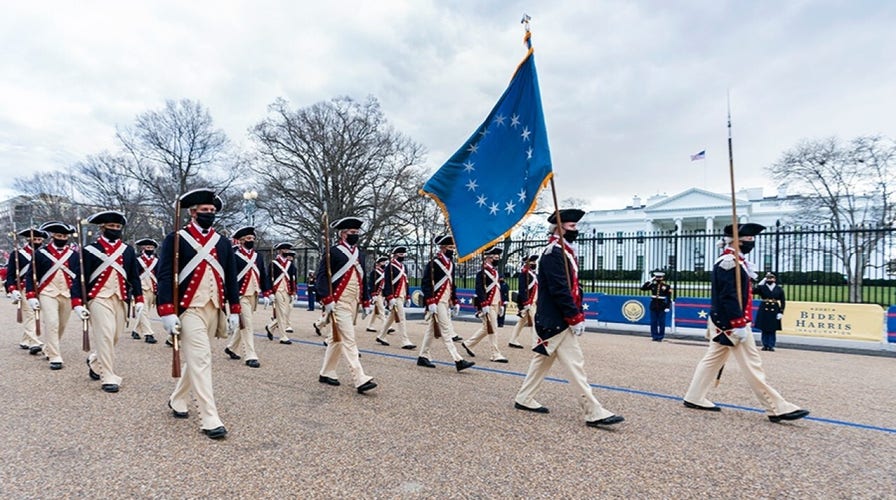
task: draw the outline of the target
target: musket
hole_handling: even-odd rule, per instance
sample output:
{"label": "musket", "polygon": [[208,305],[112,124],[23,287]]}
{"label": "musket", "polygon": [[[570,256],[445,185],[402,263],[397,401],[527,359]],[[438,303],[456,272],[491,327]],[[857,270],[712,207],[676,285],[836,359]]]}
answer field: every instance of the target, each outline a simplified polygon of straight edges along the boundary
{"label": "musket", "polygon": [[[531,297],[529,297],[529,287],[531,278],[530,273],[531,269],[529,268],[528,259],[525,263],[525,271],[526,277],[525,282],[527,293],[527,297],[531,303]],[[526,315],[527,327],[533,327],[533,320],[531,312],[531,305],[530,309],[526,311]]]}
{"label": "musket", "polygon": [[[329,229],[328,214],[325,210],[323,215],[322,222],[324,234],[325,252],[325,263],[327,275],[327,282],[329,291],[328,296],[332,298],[333,290],[332,281],[331,260],[328,227]],[[338,325],[335,319],[334,312],[332,311],[328,314],[328,318],[331,323],[332,331],[332,343],[341,342],[341,336]]]}
{"label": "musket", "polygon": [[[739,220],[737,215],[735,191],[734,168],[733,156],[732,133],[730,103],[730,94],[728,100],[727,128],[728,132],[729,173],[732,211],[732,236],[735,249],[734,259],[736,264],[734,269],[735,275],[735,284],[738,301],[739,306],[743,309],[745,306],[743,302],[742,283],[738,243],[739,237]],[[718,373],[715,380],[715,386],[719,386],[724,367],[724,363]]]}
{"label": "musket", "polygon": [[[435,266],[433,246],[430,246],[430,271],[431,287],[433,291],[433,295],[437,294],[436,293],[434,277],[435,270]],[[433,332],[434,338],[441,338],[442,336],[440,327],[438,321],[437,317],[437,313],[428,312],[430,318],[432,323],[433,328]]]}
{"label": "musket", "polygon": [[[83,255],[84,244],[83,231],[83,222],[79,215],[78,220],[78,233],[76,236],[79,240],[78,256],[80,269],[79,278],[81,290],[82,302],[86,308],[88,298],[86,288],[84,260]],[[82,319],[82,351],[86,352],[90,352],[89,323],[87,319]],[[130,304],[127,306],[130,308]]]}
{"label": "musket", "polygon": [[[31,265],[32,279],[35,295],[35,297],[39,297],[38,288],[39,288],[37,278],[36,266],[37,262],[37,249],[34,249],[33,244],[31,242],[33,250]],[[40,319],[40,308],[34,310],[35,324],[35,333],[38,338],[41,334]],[[29,229],[29,240],[33,241],[34,234],[33,227],[33,219]]]}
{"label": "musket", "polygon": [[[172,289],[172,299],[174,306],[174,312],[179,317],[180,308],[179,297],[179,256],[181,203],[179,195],[175,203],[175,214],[173,244],[173,261],[172,274],[173,278]],[[172,333],[173,342],[171,374],[173,378],[181,378],[181,368],[179,338],[180,332],[176,325]]]}
{"label": "musket", "polygon": [[[22,298],[22,292],[21,273],[19,252],[18,241],[18,237],[15,222],[13,222],[13,239],[15,255],[15,264],[16,274],[15,278],[16,282],[16,288]],[[23,323],[22,299],[17,301],[17,314],[16,319],[17,323]]]}

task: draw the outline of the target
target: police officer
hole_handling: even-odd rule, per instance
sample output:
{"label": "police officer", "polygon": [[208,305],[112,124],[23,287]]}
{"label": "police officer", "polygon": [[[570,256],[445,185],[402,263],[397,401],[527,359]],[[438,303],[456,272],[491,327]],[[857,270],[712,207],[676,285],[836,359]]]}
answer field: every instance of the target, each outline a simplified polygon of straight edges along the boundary
{"label": "police officer", "polygon": [[408,297],[408,278],[406,269],[403,263],[407,253],[407,247],[399,246],[392,249],[391,253],[392,257],[388,264],[384,268],[384,282],[382,292],[384,302],[389,311],[381,330],[376,339],[379,344],[387,346],[390,344],[384,338],[391,328],[394,323],[402,338],[402,349],[409,350],[417,349],[415,345],[411,342],[408,336],[406,326],[407,322],[405,314],[404,305]]}
{"label": "police officer", "polygon": [[47,237],[46,233],[34,227],[16,232],[16,237],[26,239],[25,245],[19,248],[8,259],[5,283],[6,291],[11,295],[13,302],[21,312],[21,321],[23,328],[23,335],[19,343],[19,347],[24,350],[29,350],[30,354],[35,355],[41,352],[43,344],[37,336],[35,329],[35,317],[34,312],[25,302],[25,279],[32,271],[32,261],[34,253],[39,249]]}
{"label": "police officer", "polygon": [[158,262],[156,251],[158,247],[158,242],[150,238],[142,238],[134,244],[142,250],[136,259],[140,269],[140,277],[144,306],[137,318],[136,330],[132,332],[132,338],[139,341],[142,333],[144,342],[155,345],[156,341],[149,316],[150,310],[156,307],[157,279],[156,275]]}
{"label": "police officer", "polygon": [[605,409],[595,397],[584,371],[584,357],[578,338],[585,330],[585,319],[582,307],[582,291],[578,279],[578,264],[574,249],[571,245],[578,236],[577,224],[585,212],[578,209],[564,209],[559,212],[562,225],[558,224],[556,212],[549,217],[550,237],[539,261],[538,276],[539,280],[538,301],[538,311],[535,320],[538,342],[533,350],[537,353],[532,359],[525,379],[515,399],[514,408],[537,413],[549,413],[548,409],[535,399],[543,381],[554,361],[559,361],[570,375],[570,385],[578,393],[587,426],[596,427],[612,425],[622,422],[624,418]]}
{"label": "police officer", "polygon": [[254,226],[246,226],[236,230],[231,237],[238,241],[239,245],[235,249],[235,262],[240,299],[240,326],[229,337],[224,352],[232,359],[242,359],[234,350],[241,350],[246,359],[245,364],[252,368],[259,368],[260,364],[254,345],[254,338],[253,315],[260,300],[265,305],[270,304],[270,284],[263,259],[260,252],[255,251],[255,243],[256,235]]}
{"label": "police officer", "polygon": [[293,344],[288,335],[294,333],[291,323],[290,315],[292,310],[293,297],[296,289],[296,267],[288,256],[294,245],[287,242],[280,242],[272,248],[278,255],[270,262],[268,275],[271,282],[271,295],[273,299],[274,316],[271,322],[265,325],[265,329],[269,340],[273,340],[274,336],[272,330],[279,329],[280,335],[279,343],[284,344]]}
{"label": "police officer", "polygon": [[762,302],[756,318],[755,327],[761,331],[762,351],[775,351],[776,337],[776,332],[781,329],[781,323],[786,303],[784,291],[780,285],[776,283],[776,276],[770,272],[753,288],[753,294],[757,296]]}
{"label": "police officer", "polygon": [[483,324],[470,338],[462,342],[462,346],[469,356],[476,357],[472,349],[488,335],[491,346],[491,361],[499,363],[508,363],[507,359],[499,350],[497,339],[498,318],[504,305],[500,291],[499,273],[496,267],[503,250],[497,246],[493,246],[483,252],[483,260],[481,269],[477,272],[475,280],[475,293],[474,304],[477,309],[477,313]]}
{"label": "police officer", "polygon": [[653,276],[652,280],[645,282],[641,287],[641,291],[651,291],[650,311],[651,325],[651,336],[653,341],[660,342],[664,339],[666,320],[666,315],[670,310],[672,303],[672,287],[665,282],[665,273],[657,270],[653,272]]}
{"label": "police officer", "polygon": [[508,346],[517,349],[523,349],[523,345],[518,342],[521,334],[527,327],[531,334],[530,339],[534,346],[535,340],[534,319],[537,309],[536,301],[538,288],[537,267],[538,254],[532,254],[525,258],[518,279],[517,303],[519,320],[512,331]]}
{"label": "police officer", "polygon": [[[706,398],[709,389],[730,355],[734,355],[751,388],[759,401],[766,409],[768,418],[773,422],[784,420],[796,420],[807,416],[809,412],[787,401],[767,383],[760,356],[751,332],[752,314],[751,308],[752,300],[750,281],[756,274],[746,256],[754,248],[756,236],[766,227],[753,223],[739,224],[737,243],[733,237],[733,228],[730,224],[724,228],[723,252],[714,264],[711,277],[711,308],[707,336],[711,341],[706,353],[697,366],[683,403],[687,408],[717,412],[722,409]],[[740,291],[738,294],[736,273],[740,274]]]}

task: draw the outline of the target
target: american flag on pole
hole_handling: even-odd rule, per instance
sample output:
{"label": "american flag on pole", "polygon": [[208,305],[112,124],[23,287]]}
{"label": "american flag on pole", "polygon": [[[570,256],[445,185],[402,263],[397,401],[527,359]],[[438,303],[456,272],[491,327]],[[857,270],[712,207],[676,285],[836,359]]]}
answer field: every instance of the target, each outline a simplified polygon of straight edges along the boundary
{"label": "american flag on pole", "polygon": [[691,161],[701,160],[705,159],[705,150],[703,150],[695,154],[690,155]]}

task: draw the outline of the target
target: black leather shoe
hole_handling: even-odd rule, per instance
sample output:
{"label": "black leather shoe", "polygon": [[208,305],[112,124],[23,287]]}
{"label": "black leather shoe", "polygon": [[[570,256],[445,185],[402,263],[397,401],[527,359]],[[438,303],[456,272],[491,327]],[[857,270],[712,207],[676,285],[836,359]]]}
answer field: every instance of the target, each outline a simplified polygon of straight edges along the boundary
{"label": "black leather shoe", "polygon": [[144,336],[144,338],[145,342],[149,344],[153,344],[157,343],[157,341],[153,335],[149,334],[148,334]]}
{"label": "black leather shoe", "polygon": [[140,340],[141,338],[141,337],[136,331],[132,331],[131,335],[132,339],[136,340]]}
{"label": "black leather shoe", "polygon": [[312,325],[317,336],[322,336],[322,333],[316,323],[313,323]]}
{"label": "black leather shoe", "polygon": [[258,368],[261,366],[259,361],[256,359],[249,359],[251,360],[246,360],[245,364],[250,367],[253,368]]}
{"label": "black leather shoe", "polygon": [[531,408],[523,405],[517,402],[514,403],[514,408],[520,410],[528,411],[536,413],[540,413],[544,414],[549,413],[549,409],[545,406],[541,406],[536,408]]}
{"label": "black leather shoe", "polygon": [[775,351],[775,348],[774,347],[770,347],[769,346],[768,351],[773,352]]}
{"label": "black leather shoe", "polygon": [[212,429],[202,429],[202,431],[205,435],[211,439],[221,439],[225,438],[227,434],[227,429],[223,426]]}
{"label": "black leather shoe", "polygon": [[761,349],[761,351],[768,351],[769,349],[768,347],[764,346]]}
{"label": "black leather shoe", "polygon": [[29,348],[29,354],[32,355],[36,355],[41,352],[42,352],[42,347],[41,345],[37,345]]}
{"label": "black leather shoe", "polygon": [[499,363],[503,363],[505,364],[509,362],[509,360],[505,358],[500,358],[491,360],[493,362]]}
{"label": "black leather shoe", "polygon": [[168,404],[168,405],[172,412],[172,416],[177,419],[186,419],[190,416],[188,412],[180,412],[174,409],[172,405],[171,406],[171,402],[169,399]]}
{"label": "black leather shoe", "polygon": [[474,353],[468,348],[466,344],[462,342],[461,345],[466,352],[470,357],[475,357],[475,353]]}
{"label": "black leather shoe", "polygon": [[19,344],[20,349],[24,350],[28,350],[31,348],[28,345],[24,344]]}
{"label": "black leather shoe", "polygon": [[463,338],[458,335],[455,335],[452,339],[451,338],[452,342],[459,342],[463,341]]}
{"label": "black leather shoe", "polygon": [[368,332],[371,332],[376,333],[377,331],[376,329],[368,328],[364,329]]}
{"label": "black leather shoe", "polygon": [[799,409],[788,413],[774,416],[770,414],[768,417],[771,422],[777,423],[783,420],[789,421],[793,420],[797,420],[806,417],[811,413],[807,410],[803,409]]}
{"label": "black leather shoe", "polygon": [[165,344],[166,346],[171,347],[173,348],[173,344],[170,339],[166,339]]}
{"label": "black leather shoe", "polygon": [[265,330],[269,341],[273,341],[273,335],[268,325],[265,325]]}
{"label": "black leather shoe", "polygon": [[226,354],[231,358],[229,359],[238,360],[242,358],[230,349],[225,347],[224,352]]}
{"label": "black leather shoe", "polygon": [[424,357],[418,357],[417,362],[417,366],[421,366],[430,368],[434,368],[437,366],[428,359]]}
{"label": "black leather shoe", "polygon": [[53,370],[61,370],[63,367],[63,363],[59,362],[51,362],[50,365],[50,369]]}
{"label": "black leather shoe", "polygon": [[357,392],[360,394],[364,394],[364,393],[377,387],[377,384],[371,380],[367,382],[366,382],[357,388]]}
{"label": "black leather shoe", "polygon": [[293,343],[290,339],[286,339],[284,340],[280,340],[279,342],[280,344],[284,344],[288,345]]}
{"label": "black leather shoe", "polygon": [[100,380],[101,377],[95,372],[90,367],[90,361],[88,358],[86,361],[89,371],[89,378],[92,380],[97,381],[95,380]]}
{"label": "black leather shoe", "polygon": [[475,365],[475,362],[465,360],[455,361],[456,370],[459,372]]}
{"label": "black leather shoe", "polygon": [[390,334],[394,332],[395,330],[394,328],[390,328],[387,330],[387,334]]}
{"label": "black leather shoe", "polygon": [[388,346],[390,345],[388,342],[377,337],[376,339],[375,339],[377,343],[384,346]]}
{"label": "black leather shoe", "polygon": [[699,405],[683,400],[684,406],[688,408],[713,412],[720,412],[722,407],[714,406],[708,407]]}
{"label": "black leather shoe", "polygon": [[516,349],[524,349],[524,346],[523,346],[519,344],[512,343],[508,343],[508,347]]}
{"label": "black leather shoe", "polygon": [[412,350],[416,349],[417,346],[416,346],[412,344],[407,344],[409,345],[404,345],[400,348],[403,349],[408,350]]}
{"label": "black leather shoe", "polygon": [[319,382],[325,384],[333,386],[338,386],[342,384],[336,379],[320,375],[319,378]]}
{"label": "black leather shoe", "polygon": [[119,385],[117,384],[103,384],[102,386],[102,390],[109,393],[117,393],[119,390]]}
{"label": "black leather shoe", "polygon": [[624,417],[617,415],[613,415],[603,419],[592,421],[585,422],[588,427],[596,427],[616,424],[625,421]]}

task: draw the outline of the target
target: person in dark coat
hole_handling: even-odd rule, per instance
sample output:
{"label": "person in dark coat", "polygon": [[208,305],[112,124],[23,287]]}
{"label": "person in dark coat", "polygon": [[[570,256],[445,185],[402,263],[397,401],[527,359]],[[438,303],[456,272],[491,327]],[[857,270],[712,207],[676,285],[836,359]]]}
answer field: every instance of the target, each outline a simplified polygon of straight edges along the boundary
{"label": "person in dark coat", "polygon": [[776,276],[772,273],[767,273],[763,280],[758,283],[753,289],[753,294],[762,301],[754,326],[761,331],[762,351],[774,351],[776,342],[776,332],[781,329],[781,322],[785,306],[785,294],[781,286],[776,284]]}
{"label": "person in dark coat", "polygon": [[664,339],[666,320],[666,315],[670,310],[672,302],[672,287],[665,282],[665,273],[661,271],[654,271],[652,280],[645,282],[641,287],[641,291],[651,291],[651,301],[649,306],[651,322],[651,336],[653,341],[660,342]]}
{"label": "person in dark coat", "polygon": [[500,313],[497,318],[498,327],[503,327],[505,323],[506,313],[506,305],[509,301],[510,297],[510,293],[509,286],[506,282],[503,276],[499,278],[499,285],[502,302]]}

